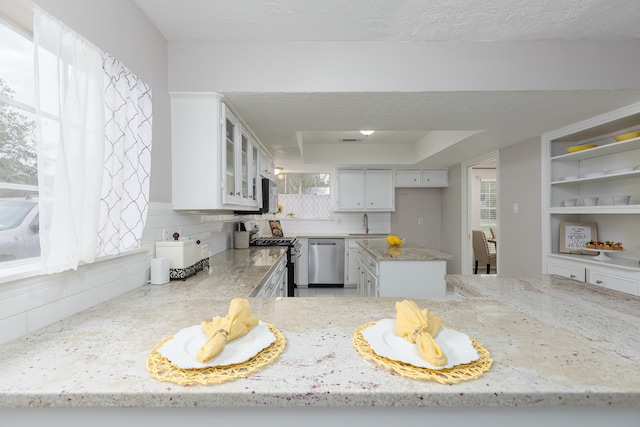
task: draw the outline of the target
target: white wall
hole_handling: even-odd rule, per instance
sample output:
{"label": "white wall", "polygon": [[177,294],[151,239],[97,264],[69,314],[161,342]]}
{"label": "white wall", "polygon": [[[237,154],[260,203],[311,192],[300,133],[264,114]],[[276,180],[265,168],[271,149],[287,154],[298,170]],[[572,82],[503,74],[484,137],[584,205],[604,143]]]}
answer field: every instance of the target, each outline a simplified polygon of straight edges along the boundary
{"label": "white wall", "polygon": [[[391,232],[403,238],[408,242],[414,243],[432,249],[441,250],[441,244],[442,234],[441,227],[442,205],[442,188],[396,188],[395,193],[395,203],[396,211],[391,213]],[[418,220],[422,218],[422,223]]]}
{"label": "white wall", "polygon": [[[542,228],[541,193],[541,145],[540,138],[535,138],[500,150],[499,155],[498,175],[499,181],[499,256],[498,261],[501,274],[540,274],[542,270],[541,240]],[[513,212],[513,203],[518,203],[518,213]]]}
{"label": "white wall", "polygon": [[463,173],[461,165],[457,165],[450,168],[448,174],[448,187],[442,189],[442,213],[441,224],[442,235],[441,250],[453,256],[453,259],[447,262],[447,274],[460,274],[462,271],[462,198],[462,185]]}
{"label": "white wall", "polygon": [[180,42],[170,41],[169,46],[169,88],[173,91],[266,92],[320,92],[397,91],[401,92],[440,91],[623,89],[640,87],[640,59],[637,54],[637,41],[581,41],[465,42],[419,43],[387,42]]}

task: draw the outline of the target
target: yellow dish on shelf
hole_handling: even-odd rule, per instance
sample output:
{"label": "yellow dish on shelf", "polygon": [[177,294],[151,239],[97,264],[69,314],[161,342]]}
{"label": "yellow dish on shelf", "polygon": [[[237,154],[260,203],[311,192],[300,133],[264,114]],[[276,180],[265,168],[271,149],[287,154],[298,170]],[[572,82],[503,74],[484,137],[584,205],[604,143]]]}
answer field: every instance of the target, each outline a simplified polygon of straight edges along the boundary
{"label": "yellow dish on shelf", "polygon": [[597,145],[593,144],[585,144],[583,145],[572,146],[567,148],[566,147],[566,152],[569,153],[577,152],[580,151],[597,147]]}
{"label": "yellow dish on shelf", "polygon": [[640,137],[640,131],[634,131],[632,132],[631,132],[615,136],[616,137],[614,139],[618,142],[624,141],[626,140],[635,138]]}

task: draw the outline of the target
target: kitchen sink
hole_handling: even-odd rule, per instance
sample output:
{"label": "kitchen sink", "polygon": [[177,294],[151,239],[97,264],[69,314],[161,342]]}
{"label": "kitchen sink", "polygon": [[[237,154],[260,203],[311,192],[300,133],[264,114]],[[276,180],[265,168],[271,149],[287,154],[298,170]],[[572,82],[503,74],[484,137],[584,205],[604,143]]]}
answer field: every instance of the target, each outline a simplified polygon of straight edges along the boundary
{"label": "kitchen sink", "polygon": [[360,238],[383,238],[387,236],[389,234],[371,234],[373,233],[365,234],[366,233],[355,234],[349,233],[351,234],[347,234],[351,237]]}

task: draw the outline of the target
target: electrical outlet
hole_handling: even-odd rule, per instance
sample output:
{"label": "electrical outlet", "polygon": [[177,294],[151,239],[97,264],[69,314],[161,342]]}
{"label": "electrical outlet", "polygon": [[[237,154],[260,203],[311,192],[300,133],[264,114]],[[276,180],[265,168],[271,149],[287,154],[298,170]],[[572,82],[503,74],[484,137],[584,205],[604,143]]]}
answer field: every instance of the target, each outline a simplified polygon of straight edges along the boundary
{"label": "electrical outlet", "polygon": [[423,225],[423,218],[418,218],[418,225]]}

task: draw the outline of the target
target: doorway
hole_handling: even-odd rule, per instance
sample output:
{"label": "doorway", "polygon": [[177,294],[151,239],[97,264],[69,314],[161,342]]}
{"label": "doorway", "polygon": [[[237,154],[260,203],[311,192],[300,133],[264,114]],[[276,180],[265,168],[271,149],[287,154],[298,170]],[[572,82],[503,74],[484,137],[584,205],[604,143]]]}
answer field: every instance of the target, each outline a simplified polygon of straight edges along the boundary
{"label": "doorway", "polygon": [[[492,236],[490,229],[493,228],[499,235],[499,218],[498,214],[499,186],[498,152],[491,152],[484,156],[474,159],[463,164],[463,171],[467,172],[463,184],[463,211],[462,274],[473,274],[474,258],[472,240],[472,230],[477,229],[483,230],[488,237]],[[498,266],[500,265],[500,255],[496,245],[489,243],[490,251],[496,253]],[[491,266],[491,273],[497,273],[500,267]]]}

